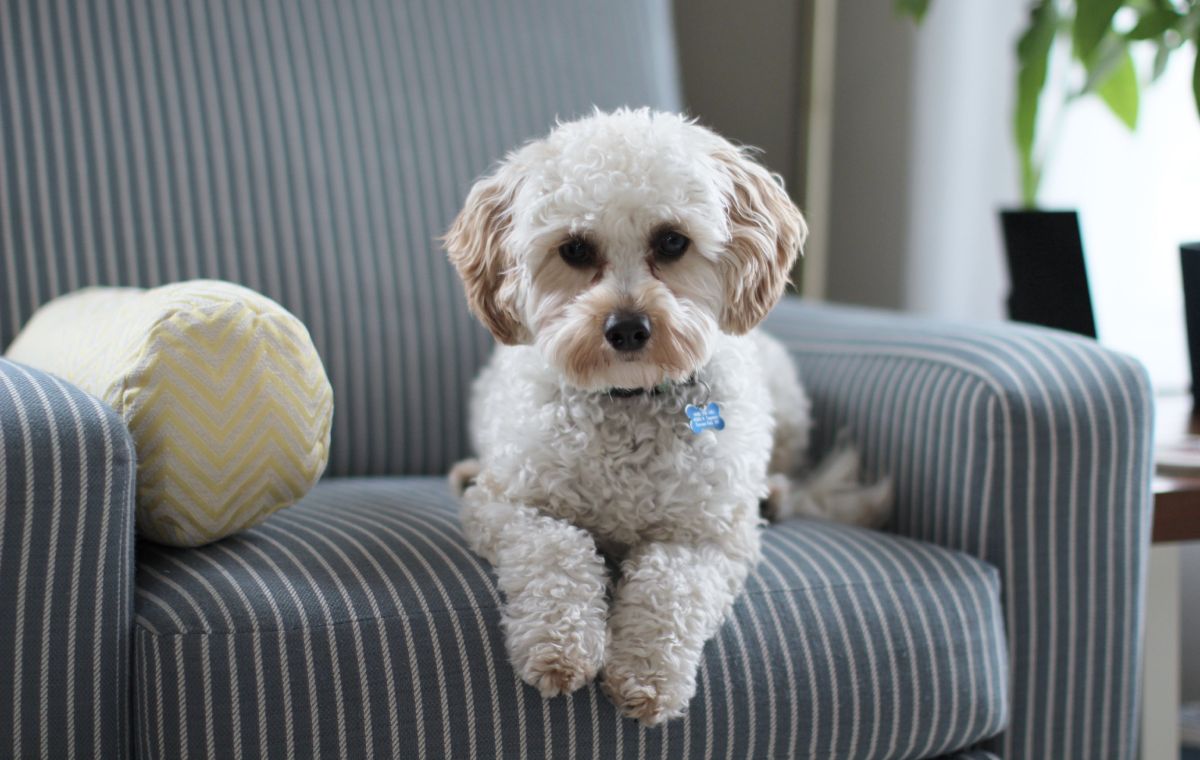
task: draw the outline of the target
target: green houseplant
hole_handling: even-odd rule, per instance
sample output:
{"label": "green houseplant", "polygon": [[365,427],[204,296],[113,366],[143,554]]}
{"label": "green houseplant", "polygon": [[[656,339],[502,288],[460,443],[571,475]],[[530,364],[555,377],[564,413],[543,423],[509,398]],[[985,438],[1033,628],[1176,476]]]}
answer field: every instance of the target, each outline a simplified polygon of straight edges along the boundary
{"label": "green houseplant", "polygon": [[[1077,213],[1073,211],[1048,211],[1037,208],[1038,190],[1066,108],[1079,99],[1098,96],[1130,131],[1137,128],[1142,83],[1158,80],[1172,55],[1190,42],[1200,49],[1200,0],[1037,0],[1029,6],[1028,21],[1016,44],[1017,62],[1012,134],[1018,152],[1022,207],[1001,211],[1000,215],[1011,280],[1008,310],[1011,319],[1044,325],[1095,337],[1096,332]],[[920,22],[928,9],[931,0],[896,0],[897,11]],[[1153,46],[1153,64],[1150,72],[1139,72],[1132,51],[1136,46]],[[1059,123],[1048,124],[1042,109],[1050,91],[1063,98],[1057,111]],[[1198,54],[1192,78],[1193,97],[1200,115],[1200,58]],[[1047,89],[1053,75],[1074,86]],[[1069,46],[1070,56],[1055,56],[1053,51]]]}
{"label": "green houseplant", "polygon": [[[1155,47],[1155,58],[1146,81],[1153,82],[1161,75],[1171,55],[1189,42],[1200,47],[1200,0],[1039,0],[1030,6],[1028,21],[1016,45],[1018,64],[1016,75],[1013,137],[1019,154],[1023,206],[1034,208],[1054,129],[1038,119],[1051,67],[1051,54],[1057,39],[1071,44],[1071,66],[1078,67],[1082,84],[1064,95],[1064,107],[1081,98],[1098,95],[1114,115],[1131,130],[1137,127],[1141,81],[1130,49],[1141,44]],[[896,10],[920,22],[930,6],[930,0],[896,0]],[[1200,58],[1198,54],[1192,80],[1193,96],[1200,115]]]}

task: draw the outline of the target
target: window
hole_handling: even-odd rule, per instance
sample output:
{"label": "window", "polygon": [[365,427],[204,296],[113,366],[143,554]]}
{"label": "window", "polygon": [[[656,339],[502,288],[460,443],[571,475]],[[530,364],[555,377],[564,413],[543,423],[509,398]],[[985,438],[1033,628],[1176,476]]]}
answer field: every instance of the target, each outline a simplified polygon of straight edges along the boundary
{"label": "window", "polygon": [[[1158,82],[1142,89],[1138,129],[1133,134],[1117,121],[1095,97],[1077,102],[1066,113],[1042,186],[1041,205],[1047,208],[1078,208],[1100,342],[1135,356],[1148,366],[1156,391],[1185,391],[1190,385],[1179,258],[1179,243],[1200,240],[1200,120],[1191,93],[1193,47],[1179,50]],[[1150,59],[1137,59],[1141,76],[1150,70]]]}

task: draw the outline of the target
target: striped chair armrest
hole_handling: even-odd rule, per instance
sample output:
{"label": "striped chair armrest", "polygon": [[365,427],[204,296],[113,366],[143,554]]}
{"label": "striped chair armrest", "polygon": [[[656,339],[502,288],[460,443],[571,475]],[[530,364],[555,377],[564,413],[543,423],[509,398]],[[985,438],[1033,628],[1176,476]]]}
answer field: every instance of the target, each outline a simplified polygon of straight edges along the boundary
{"label": "striped chair armrest", "polygon": [[890,474],[896,486],[896,508],[890,530],[980,557],[999,568],[1010,656],[1010,729],[987,746],[1005,758],[1125,758],[1134,756],[1146,561],[1151,510],[1152,395],[1144,369],[1136,361],[1073,335],[1015,325],[963,326],[883,312],[803,303],[789,299],[774,312],[765,329],[784,341],[797,361],[812,399],[817,426],[813,446],[820,451],[845,429],[861,447],[870,475]]}
{"label": "striped chair armrest", "polygon": [[130,751],[129,694],[132,617],[135,457],[130,437],[116,414],[94,398],[52,376],[0,358],[0,757],[126,757]]}

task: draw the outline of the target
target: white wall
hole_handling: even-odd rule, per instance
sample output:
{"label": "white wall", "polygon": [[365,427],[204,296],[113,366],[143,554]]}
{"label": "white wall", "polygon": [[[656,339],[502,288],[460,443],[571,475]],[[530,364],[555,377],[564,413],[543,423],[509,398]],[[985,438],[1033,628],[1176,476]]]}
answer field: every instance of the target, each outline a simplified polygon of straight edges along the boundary
{"label": "white wall", "polygon": [[917,35],[913,76],[913,107],[907,199],[910,221],[907,242],[908,259],[904,280],[903,306],[910,310],[957,319],[1003,319],[1008,285],[996,210],[1014,205],[1018,200],[1017,161],[1010,137],[1015,39],[1026,14],[1021,3],[970,3],[936,2]]}
{"label": "white wall", "polygon": [[[1160,81],[1142,93],[1138,132],[1132,133],[1112,117],[1095,97],[1079,102],[1067,112],[1044,180],[1043,195],[1046,205],[1079,208],[1100,342],[1136,356],[1145,363],[1159,392],[1185,392],[1189,384],[1178,245],[1181,241],[1200,240],[1200,120],[1191,96],[1192,50],[1185,47],[1173,60]],[[1150,55],[1140,59],[1142,72],[1149,71]]]}

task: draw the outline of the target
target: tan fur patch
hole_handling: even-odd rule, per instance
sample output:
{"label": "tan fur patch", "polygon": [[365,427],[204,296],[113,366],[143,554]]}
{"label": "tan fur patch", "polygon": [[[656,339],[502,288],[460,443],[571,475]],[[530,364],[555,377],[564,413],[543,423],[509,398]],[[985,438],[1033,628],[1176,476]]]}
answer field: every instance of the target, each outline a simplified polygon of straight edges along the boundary
{"label": "tan fur patch", "polygon": [[514,307],[513,288],[505,282],[514,263],[511,253],[506,250],[505,238],[511,223],[511,204],[518,184],[516,180],[508,180],[502,171],[496,175],[478,182],[472,189],[463,208],[443,238],[444,245],[464,284],[469,307],[499,342],[511,345],[527,342],[530,337]]}
{"label": "tan fur patch", "polygon": [[790,278],[790,273],[807,235],[807,227],[801,214],[781,186],[768,171],[734,147],[713,156],[723,164],[733,183],[733,190],[727,201],[731,239],[727,246],[725,265],[726,301],[722,316],[722,329],[734,334],[743,334],[759,323],[780,299]]}
{"label": "tan fur patch", "polygon": [[635,310],[643,312],[649,317],[652,328],[651,338],[646,348],[647,360],[672,379],[680,379],[694,371],[698,364],[706,358],[705,337],[702,325],[690,320],[685,321],[686,314],[681,313],[680,302],[672,296],[663,284],[647,282],[632,304]]}

